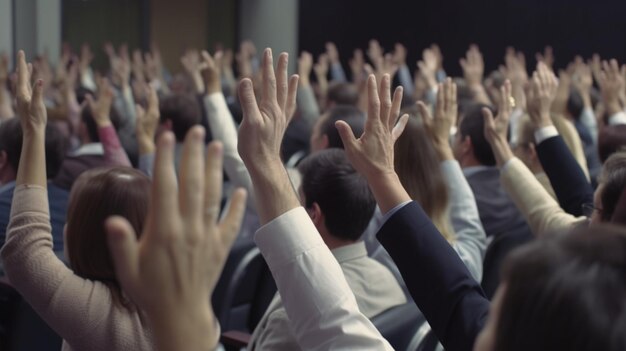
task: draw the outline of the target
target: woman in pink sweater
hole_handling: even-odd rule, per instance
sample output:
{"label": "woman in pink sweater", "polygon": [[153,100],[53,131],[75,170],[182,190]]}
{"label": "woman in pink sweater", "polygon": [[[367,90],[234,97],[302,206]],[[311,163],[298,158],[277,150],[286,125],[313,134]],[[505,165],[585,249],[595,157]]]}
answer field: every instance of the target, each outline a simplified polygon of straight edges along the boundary
{"label": "woman in pink sweater", "polygon": [[13,285],[47,323],[64,339],[63,350],[153,350],[153,339],[145,315],[123,293],[117,280],[107,244],[104,223],[110,215],[119,215],[127,218],[136,233],[141,233],[148,208],[151,181],[141,173],[128,167],[105,168],[85,172],[77,181],[70,196],[66,229],[66,250],[72,269],[67,268],[53,253],[46,184],[44,133],[46,122],[46,112],[41,97],[43,84],[39,80],[32,89],[23,51],[19,53],[18,68],[18,105],[24,137],[21,158],[23,167],[19,167],[6,241],[1,254],[7,276]]}

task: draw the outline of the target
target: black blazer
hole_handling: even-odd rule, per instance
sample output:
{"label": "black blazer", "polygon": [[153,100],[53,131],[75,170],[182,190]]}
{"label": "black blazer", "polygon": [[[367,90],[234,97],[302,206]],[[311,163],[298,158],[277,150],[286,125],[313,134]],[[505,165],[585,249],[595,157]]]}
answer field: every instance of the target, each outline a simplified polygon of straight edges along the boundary
{"label": "black blazer", "polygon": [[383,225],[376,236],[393,259],[399,269],[411,295],[418,307],[422,311],[441,343],[447,351],[471,351],[476,337],[485,324],[490,304],[479,285],[471,276],[469,272],[454,250],[439,232],[417,202],[411,202],[392,215]]}
{"label": "black blazer", "polygon": [[566,212],[576,216],[583,216],[582,204],[593,202],[593,190],[583,171],[578,163],[573,156],[560,135],[558,135],[547,139],[536,146],[537,155],[543,168],[551,183],[560,205]]}

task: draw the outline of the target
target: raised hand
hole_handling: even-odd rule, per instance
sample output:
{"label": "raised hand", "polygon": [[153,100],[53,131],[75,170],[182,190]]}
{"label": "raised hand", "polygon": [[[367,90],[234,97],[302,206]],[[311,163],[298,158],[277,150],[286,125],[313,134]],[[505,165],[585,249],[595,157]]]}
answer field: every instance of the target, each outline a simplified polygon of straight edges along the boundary
{"label": "raised hand", "polygon": [[417,66],[421,75],[425,80],[429,88],[434,88],[437,84],[437,80],[436,76],[438,68],[438,64],[436,55],[434,51],[430,49],[424,49],[422,55],[422,60],[417,62]]}
{"label": "raised hand", "polygon": [[340,63],[340,59],[338,51],[336,45],[332,42],[327,42],[325,46],[327,55],[330,63],[332,64],[336,64]]}
{"label": "raised hand", "polygon": [[136,105],[136,132],[140,154],[142,155],[155,153],[155,144],[154,140],[160,117],[159,103],[158,96],[155,89],[150,87],[147,100],[147,108],[145,109],[140,105]]}
{"label": "raised hand", "polygon": [[21,125],[24,133],[41,132],[45,131],[45,126],[47,122],[47,113],[43,98],[43,82],[41,79],[37,80],[33,87],[31,84],[32,64],[26,64],[25,53],[21,49],[18,53],[17,72],[17,111],[21,121]]}
{"label": "raised hand", "polygon": [[389,75],[384,75],[378,88],[375,76],[370,75],[367,81],[368,103],[368,112],[364,132],[360,138],[356,139],[349,125],[343,121],[338,121],[336,125],[345,147],[346,153],[355,169],[365,176],[368,180],[381,176],[387,176],[395,173],[394,166],[394,143],[401,134],[408,120],[408,115],[404,115],[398,120],[403,92],[402,86],[395,89],[392,100],[390,93],[391,84]]}
{"label": "raised hand", "polygon": [[310,86],[310,75],[313,68],[313,58],[312,54],[306,51],[303,51],[300,56],[298,60],[298,72],[300,79],[300,84],[304,86]]}
{"label": "raised hand", "polygon": [[81,47],[81,52],[79,62],[79,70],[81,74],[84,74],[90,67],[92,60],[93,62],[94,56],[88,44],[83,44]]}
{"label": "raised hand", "polygon": [[465,80],[470,87],[482,86],[482,82],[484,71],[484,61],[481,53],[477,45],[472,44],[466,54],[466,58],[461,58],[459,62],[463,70]]}
{"label": "raised hand", "polygon": [[287,126],[292,117],[296,107],[296,95],[299,76],[295,75],[288,79],[287,70],[288,54],[282,53],[279,57],[276,72],[274,70],[272,53],[271,49],[266,49],[263,54],[262,67],[262,95],[258,104],[254,91],[252,81],[246,78],[239,83],[238,92],[243,111],[244,118],[239,130],[238,149],[243,160],[251,173],[264,168],[266,163],[278,161],[282,164],[280,157],[280,147]]}
{"label": "raised hand", "polygon": [[536,129],[547,126],[553,125],[550,115],[550,110],[556,95],[558,83],[555,75],[542,61],[538,65],[526,90],[527,104],[527,110]]}
{"label": "raised hand", "polygon": [[604,61],[602,63],[602,70],[599,74],[598,79],[598,84],[600,88],[605,106],[610,116],[622,110],[620,102],[620,95],[625,86],[624,78],[621,74],[618,62],[614,58],[610,62]]}
{"label": "raised hand", "polygon": [[405,46],[400,43],[396,43],[394,47],[393,56],[392,54],[393,61],[395,64],[399,66],[406,65],[407,50]]}
{"label": "raised hand", "polygon": [[433,118],[428,107],[421,101],[417,102],[424,125],[430,136],[441,160],[453,160],[454,156],[449,142],[451,128],[456,125],[458,111],[456,85],[451,78],[447,78],[445,82],[439,84],[437,95],[437,103],[435,107],[435,114]]}
{"label": "raised hand", "polygon": [[363,51],[360,49],[355,49],[352,57],[349,62],[350,68],[351,68],[352,78],[353,83],[359,85],[363,80],[365,62],[364,57]]}
{"label": "raised hand", "polygon": [[90,108],[93,117],[96,123],[100,128],[110,126],[111,124],[110,115],[111,107],[113,102],[114,96],[113,90],[108,81],[108,79],[104,78],[100,87],[99,88],[99,95],[96,101],[91,95],[87,95],[86,99],[88,107]]}
{"label": "raised hand", "polygon": [[486,139],[491,146],[498,166],[502,166],[514,156],[510,148],[507,137],[510,117],[513,107],[511,103],[512,99],[512,90],[510,81],[506,80],[504,84],[500,89],[500,95],[497,118],[494,119],[491,109],[487,108],[483,108],[484,126],[484,134]]}
{"label": "raised hand", "polygon": [[553,51],[553,48],[550,46],[546,46],[543,53],[536,53],[535,57],[538,63],[540,62],[545,64],[546,66],[549,70],[553,70],[553,67],[555,59]]}
{"label": "raised hand", "polygon": [[204,81],[204,85],[206,86],[206,94],[209,95],[210,94],[222,92],[221,79],[221,73],[220,69],[221,65],[221,61],[223,56],[222,51],[218,51],[212,56],[206,51],[202,51],[201,56],[201,62],[199,66],[202,70],[202,77]]}
{"label": "raised hand", "polygon": [[139,237],[127,220],[120,217],[109,218],[106,223],[109,245],[117,277],[125,293],[147,316],[152,326],[157,345],[163,350],[191,349],[202,350],[213,350],[220,338],[210,302],[210,297],[219,277],[230,248],[239,230],[245,206],[246,192],[240,189],[235,191],[226,215],[219,221],[222,184],[222,145],[217,141],[209,145],[204,161],[204,129],[194,126],[186,136],[177,182],[174,166],[174,136],[168,131],[160,139],[157,149],[149,210],[143,232]]}
{"label": "raised hand", "polygon": [[205,89],[203,78],[201,72],[204,68],[201,64],[200,53],[196,50],[188,50],[181,58],[180,60],[183,67],[192,80],[195,92],[198,94],[204,93]]}

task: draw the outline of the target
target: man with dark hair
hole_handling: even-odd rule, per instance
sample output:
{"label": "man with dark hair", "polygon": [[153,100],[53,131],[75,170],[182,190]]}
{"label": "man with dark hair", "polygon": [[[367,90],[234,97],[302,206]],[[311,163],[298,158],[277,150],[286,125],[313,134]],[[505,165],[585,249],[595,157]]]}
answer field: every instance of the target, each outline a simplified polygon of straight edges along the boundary
{"label": "man with dark hair", "polygon": [[331,108],[337,105],[347,105],[356,106],[358,102],[359,98],[359,93],[357,88],[354,84],[343,82],[337,82],[331,84],[328,90],[327,99],[327,109]]}
{"label": "man with dark hair", "polygon": [[[365,244],[359,239],[372,217],[376,203],[365,178],[352,167],[343,150],[333,148],[315,153],[304,160],[298,168],[302,175],[302,184],[299,190],[301,201],[325,243],[335,256],[356,299],[360,311],[369,319],[394,306],[406,303],[406,298],[396,279],[386,267],[367,256]],[[255,330],[249,346],[249,350],[296,350],[300,349],[290,329],[290,322],[280,298],[277,294]]]}
{"label": "man with dark hair", "polygon": [[455,157],[459,162],[466,178],[475,195],[481,221],[487,235],[496,237],[502,234],[517,233],[521,236],[531,237],[530,228],[517,208],[503,188],[500,179],[500,173],[497,167],[494,155],[491,148],[484,135],[484,122],[482,109],[489,106],[480,104],[476,104],[469,107],[460,122],[458,130],[454,139],[453,148]]}
{"label": "man with dark hair", "polygon": [[329,148],[339,148],[343,149],[343,143],[335,126],[336,121],[342,120],[349,124],[357,135],[361,135],[364,129],[365,119],[365,115],[356,107],[348,105],[339,105],[332,108],[325,114],[320,117],[313,128],[310,139],[310,144],[311,152],[313,152]]}
{"label": "man with dark hair", "polygon": [[[22,146],[22,129],[18,118],[13,118],[0,125],[0,247],[4,244],[15,186],[15,181],[19,165]],[[70,193],[49,182],[47,190],[50,210],[50,220],[52,228],[53,242],[53,250],[62,259],[64,250],[63,239],[63,229],[65,224],[67,203]],[[46,152],[46,170],[48,179],[52,179],[60,169],[68,146],[67,140],[54,125],[48,124],[46,128],[45,142]]]}

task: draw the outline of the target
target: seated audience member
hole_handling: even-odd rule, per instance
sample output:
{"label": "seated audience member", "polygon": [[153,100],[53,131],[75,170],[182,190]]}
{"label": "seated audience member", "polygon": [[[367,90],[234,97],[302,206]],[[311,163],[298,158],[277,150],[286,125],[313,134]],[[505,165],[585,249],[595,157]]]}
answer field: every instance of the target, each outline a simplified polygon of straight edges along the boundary
{"label": "seated audience member", "polygon": [[454,139],[453,147],[454,153],[473,192],[475,197],[482,224],[488,237],[496,237],[500,234],[513,232],[520,233],[526,232],[530,236],[530,231],[523,217],[509,196],[504,190],[500,181],[500,173],[496,165],[493,153],[485,138],[482,110],[486,105],[473,105],[460,121],[458,130]]}
{"label": "seated audience member", "polygon": [[63,189],[70,190],[75,181],[81,174],[89,169],[106,166],[130,166],[130,162],[123,148],[117,135],[115,126],[120,118],[115,108],[112,108],[113,98],[113,91],[106,82],[97,101],[90,97],[87,98],[88,106],[82,110],[78,133],[81,143],[80,147],[65,158],[58,173],[54,179],[54,184]]}
{"label": "seated audience member", "polygon": [[[374,211],[375,201],[364,178],[353,169],[345,155],[344,151],[339,149],[327,149],[308,156],[298,167],[302,175],[302,183],[299,191],[302,204],[307,211],[317,230],[339,264],[347,282],[355,296],[359,309],[366,317],[371,318],[388,309],[407,302],[405,296],[397,281],[388,269],[376,261],[368,257],[365,245],[360,238]],[[254,332],[248,350],[296,350],[300,348],[295,337],[290,331],[290,321],[278,293],[264,315]]]}
{"label": "seated audience member", "polygon": [[330,148],[339,148],[343,149],[343,143],[335,127],[335,123],[339,120],[343,120],[351,126],[357,135],[361,135],[364,127],[365,118],[364,114],[354,106],[346,105],[338,105],[329,109],[327,113],[321,116],[316,122],[310,136],[310,149],[311,153]]}
{"label": "seated audience member", "polygon": [[534,136],[534,127],[528,116],[523,116],[519,122],[517,142],[513,148],[513,151],[516,157],[522,161],[529,169],[544,188],[548,192],[552,198],[556,200],[556,196],[552,187],[550,180],[544,171],[540,161],[537,155]]}
{"label": "seated audience member", "polygon": [[[0,157],[3,161],[0,170],[2,180],[0,188],[0,247],[4,244],[11,211],[11,205],[15,188],[15,181],[20,163],[23,137],[22,129],[19,118],[13,118],[0,125]],[[66,212],[69,193],[53,184],[49,181],[47,190],[54,251],[59,258],[64,259],[63,229],[66,221]],[[48,179],[52,179],[57,173],[65,155],[68,144],[66,139],[54,125],[47,125],[45,131],[46,174]]]}
{"label": "seated audience member", "polygon": [[[489,303],[456,254],[415,202],[411,202],[393,169],[393,141],[398,133],[392,132],[388,108],[380,109],[382,97],[384,105],[390,101],[388,76],[383,78],[381,99],[375,95],[377,90],[375,78],[369,78],[370,104],[366,132],[357,140],[345,124],[338,123],[351,162],[367,178],[382,212],[390,215],[378,236],[398,264],[417,304],[423,311],[445,348],[449,350],[514,350],[549,350],[563,346],[572,350],[596,349],[621,350],[626,341],[622,332],[624,281],[619,273],[626,265],[616,250],[624,246],[624,236],[599,227],[592,233],[577,234],[534,243],[511,257],[487,324]],[[370,350],[391,349],[368,320],[360,313],[338,266],[327,247],[322,243],[305,211],[300,207],[278,156],[280,142],[273,140],[282,133],[280,128],[288,119],[275,95],[262,101],[276,108],[257,108],[250,81],[244,80],[240,86],[241,99],[245,107],[244,124],[240,130],[241,154],[251,172],[258,202],[268,205],[259,213],[264,224],[256,239],[273,272],[295,335],[301,347],[309,349],[353,348]],[[281,69],[286,70],[286,56],[281,56],[279,63],[278,86],[291,90]],[[506,126],[497,135],[496,143],[507,145]],[[611,319],[596,319],[598,308],[605,308]],[[271,61],[271,55],[265,52],[264,69]],[[582,301],[604,301],[609,303],[588,305]],[[509,320],[517,322],[516,327],[504,328]],[[484,331],[475,345],[476,338],[484,326]],[[617,289],[605,289],[603,282]],[[572,286],[568,283],[572,278],[578,283]],[[614,313],[615,302],[619,305],[618,313]],[[286,91],[279,91],[278,96],[285,97]],[[604,274],[598,273],[598,265],[603,268]],[[616,251],[608,257],[603,253]],[[422,289],[426,283],[432,289]],[[293,233],[293,226],[301,229]],[[262,136],[252,141],[253,135]],[[509,116],[499,116],[503,121]],[[536,300],[538,294],[544,298]]]}
{"label": "seated audience member", "polygon": [[[573,226],[587,223],[587,218],[568,213],[554,201],[520,160],[514,157],[508,145],[492,144],[492,148],[501,172],[502,184],[526,219],[534,234],[539,235],[553,232],[570,230]],[[537,93],[528,96],[528,109],[536,127],[537,145],[551,148],[552,167],[562,175],[559,180],[560,193],[573,196],[573,203],[579,202],[586,197],[589,184],[578,164],[564,145],[550,117],[550,105],[554,97],[556,78],[545,66],[539,65],[536,75],[541,83],[533,83]],[[626,156],[622,153],[616,153],[605,162],[598,179],[598,186],[593,196],[593,203],[580,204],[581,210],[585,207],[592,210],[589,214],[591,223],[609,222],[618,197],[626,184]],[[557,184],[553,182],[558,198]],[[606,192],[605,188],[610,188],[611,192]]]}
{"label": "seated audience member", "polygon": [[[453,246],[475,279],[480,281],[482,276],[483,261],[486,245],[486,237],[479,216],[474,195],[465,178],[458,163],[454,158],[449,142],[449,131],[455,123],[457,113],[455,84],[449,78],[444,84],[440,84],[438,91],[441,107],[436,109],[434,120],[424,103],[420,103],[421,122],[417,117],[418,111],[415,109],[406,111],[413,115],[409,120],[403,133],[395,144],[394,155],[395,169],[404,187],[409,193],[412,199],[421,203],[426,213],[449,243]],[[388,254],[380,245],[375,236],[382,223],[383,216],[378,209],[377,215],[366,232],[365,238],[375,252],[371,255],[389,267],[401,282],[400,273]]]}
{"label": "seated audience member", "polygon": [[[31,91],[30,79],[24,53],[20,50],[18,65],[18,113],[25,132],[20,164],[29,166],[19,168],[6,242],[0,253],[7,275],[13,286],[54,331],[64,339],[64,350],[154,350],[153,338],[159,339],[158,326],[149,325],[136,301],[145,301],[132,297],[132,290],[122,292],[118,278],[120,273],[131,275],[140,269],[119,265],[137,262],[130,259],[116,262],[117,276],[106,237],[105,222],[112,215],[126,218],[116,231],[117,240],[113,240],[114,259],[129,253],[129,248],[119,252],[121,232],[132,232],[121,245],[141,235],[144,228],[151,231],[147,236],[159,235],[153,232],[172,234],[204,228],[218,236],[223,234],[225,251],[238,229],[245,195],[240,192],[231,203],[235,210],[218,225],[214,223],[217,216],[200,217],[201,226],[197,226],[197,217],[213,209],[217,213],[215,197],[219,198],[219,190],[222,171],[218,144],[208,151],[215,160],[215,167],[211,168],[209,184],[204,189],[202,157],[204,145],[204,133],[201,129],[190,132],[184,147],[185,152],[181,162],[185,170],[181,174],[181,201],[185,209],[184,230],[180,230],[181,224],[180,213],[151,206],[150,223],[144,227],[150,199],[150,181],[145,175],[129,167],[99,168],[82,173],[72,190],[68,207],[66,234],[66,246],[71,268],[67,268],[52,252],[48,207],[46,201],[46,175],[43,131],[46,126],[47,116],[43,101],[42,82],[38,80]],[[154,196],[159,200],[171,203],[177,198],[176,183],[173,170],[173,135],[166,132],[157,158],[158,178],[155,182]],[[216,265],[210,267],[211,273],[207,272],[205,256],[196,260],[204,262],[200,270],[207,280],[202,292],[194,292],[206,300],[219,274],[225,255],[223,248],[216,257]],[[207,235],[195,232],[192,248],[185,248],[187,259],[196,246]],[[198,192],[210,196],[203,211],[194,211],[192,220],[191,202],[197,209],[205,196],[197,196]],[[196,251],[196,257],[205,253],[201,249]],[[155,309],[151,308],[148,314],[154,313]],[[192,272],[186,269],[185,276]],[[215,327],[212,321],[207,325]],[[165,307],[159,303],[158,309]]]}

